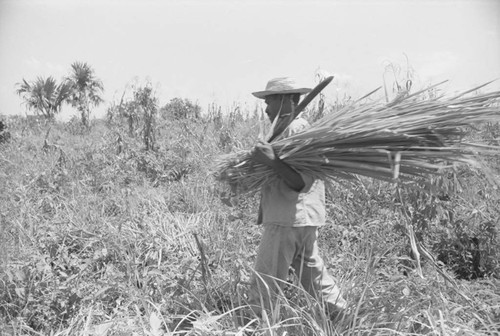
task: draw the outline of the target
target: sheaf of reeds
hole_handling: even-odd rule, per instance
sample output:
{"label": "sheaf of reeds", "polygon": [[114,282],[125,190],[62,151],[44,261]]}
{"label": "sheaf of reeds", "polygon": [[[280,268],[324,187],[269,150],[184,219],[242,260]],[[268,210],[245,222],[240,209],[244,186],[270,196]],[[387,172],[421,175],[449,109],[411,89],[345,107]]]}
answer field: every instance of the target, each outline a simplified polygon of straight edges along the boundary
{"label": "sheaf of reeds", "polygon": [[[299,172],[305,173],[324,180],[354,179],[361,175],[385,181],[407,181],[430,174],[440,174],[444,168],[459,164],[478,165],[477,155],[494,155],[500,153],[500,147],[471,143],[465,140],[466,131],[475,125],[486,122],[495,122],[500,120],[500,91],[468,96],[489,83],[477,87],[452,98],[443,96],[431,99],[424,99],[425,90],[419,91],[404,98],[385,104],[376,103],[352,104],[319,120],[304,132],[275,141],[272,145],[279,158]],[[276,178],[276,174],[268,167],[251,160],[251,150],[243,150],[221,158],[218,166],[220,179],[226,181],[241,192],[257,191],[264,184]]]}

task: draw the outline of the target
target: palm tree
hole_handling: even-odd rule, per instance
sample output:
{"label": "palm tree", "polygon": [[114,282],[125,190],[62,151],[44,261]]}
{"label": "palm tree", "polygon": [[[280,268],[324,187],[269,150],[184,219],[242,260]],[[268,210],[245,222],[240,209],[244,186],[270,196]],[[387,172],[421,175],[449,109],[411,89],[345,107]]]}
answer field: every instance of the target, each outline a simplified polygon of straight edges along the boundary
{"label": "palm tree", "polygon": [[65,82],[58,84],[54,78],[50,76],[49,78],[38,77],[34,82],[29,82],[24,79],[22,83],[18,83],[16,93],[24,99],[24,103],[29,110],[33,110],[37,114],[41,114],[48,119],[53,119],[56,113],[60,112],[61,108],[63,102],[67,101],[71,93],[71,88],[69,84]]}
{"label": "palm tree", "polygon": [[91,110],[91,106],[95,107],[104,101],[101,97],[101,95],[104,89],[102,81],[95,77],[93,69],[85,62],[76,62],[71,65],[72,72],[66,80],[72,87],[72,94],[70,98],[71,103],[81,114],[82,123],[88,127],[89,125],[89,119]]}

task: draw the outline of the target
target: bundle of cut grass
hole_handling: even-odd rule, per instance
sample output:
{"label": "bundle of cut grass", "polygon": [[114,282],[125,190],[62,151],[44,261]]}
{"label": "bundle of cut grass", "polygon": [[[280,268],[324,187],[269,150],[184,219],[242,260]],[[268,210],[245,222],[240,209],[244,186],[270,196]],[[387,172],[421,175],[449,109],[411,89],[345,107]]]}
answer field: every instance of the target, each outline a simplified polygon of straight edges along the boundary
{"label": "bundle of cut grass", "polygon": [[[477,165],[476,155],[500,154],[500,147],[468,143],[464,141],[465,130],[478,123],[500,121],[500,91],[466,97],[468,93],[478,90],[483,85],[451,98],[439,97],[432,99],[423,99],[423,95],[427,89],[388,104],[369,103],[365,104],[353,104],[316,122],[306,131],[272,143],[273,149],[283,161],[299,172],[303,172],[324,180],[352,179],[360,175],[387,181],[408,181],[431,174],[440,174],[445,168],[457,163]],[[271,169],[264,165],[251,161],[251,151],[241,151],[225,157],[219,165],[220,179],[226,181],[240,192],[250,192],[259,190],[261,186],[278,177]]]}

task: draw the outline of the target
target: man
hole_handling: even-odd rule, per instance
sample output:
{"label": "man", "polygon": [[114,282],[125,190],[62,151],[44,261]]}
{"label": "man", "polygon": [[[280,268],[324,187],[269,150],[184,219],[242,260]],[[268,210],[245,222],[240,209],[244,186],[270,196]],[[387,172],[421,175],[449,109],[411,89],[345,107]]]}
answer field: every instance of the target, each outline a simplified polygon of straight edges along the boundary
{"label": "man", "polygon": [[[328,273],[319,252],[317,241],[318,227],[325,225],[325,189],[323,181],[296,171],[278,157],[269,143],[260,141],[253,150],[252,159],[273,169],[279,178],[276,182],[265,186],[261,192],[261,202],[258,222],[265,225],[255,265],[255,273],[251,282],[250,303],[257,312],[272,305],[272,300],[267,293],[275,294],[282,288],[287,279],[290,265],[299,278],[304,289],[315,298],[324,302],[328,313],[334,315],[340,312],[346,307],[346,303],[333,279]],[[272,123],[277,118],[286,117],[293,112],[299,101],[301,94],[308,93],[310,89],[298,86],[292,78],[274,78],[267,83],[266,90],[252,93],[258,98],[264,99],[267,106],[265,111]],[[286,131],[289,135],[304,130],[308,125],[307,121],[299,116],[290,125]]]}

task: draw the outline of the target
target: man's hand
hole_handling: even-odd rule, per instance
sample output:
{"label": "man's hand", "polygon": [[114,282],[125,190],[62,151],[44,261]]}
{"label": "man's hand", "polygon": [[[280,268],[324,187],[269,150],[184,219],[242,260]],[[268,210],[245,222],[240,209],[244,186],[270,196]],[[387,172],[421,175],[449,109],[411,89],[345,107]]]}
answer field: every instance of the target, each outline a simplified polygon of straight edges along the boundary
{"label": "man's hand", "polygon": [[296,191],[299,191],[303,189],[305,185],[304,181],[300,174],[298,173],[285,163],[281,161],[275,153],[271,145],[267,142],[259,141],[255,147],[252,153],[252,160],[256,162],[261,163],[270,167],[283,179],[288,186]]}
{"label": "man's hand", "polygon": [[256,162],[261,163],[268,166],[273,167],[277,159],[277,156],[276,156],[272,147],[268,142],[260,141],[259,141],[255,147],[252,153],[252,160]]}

